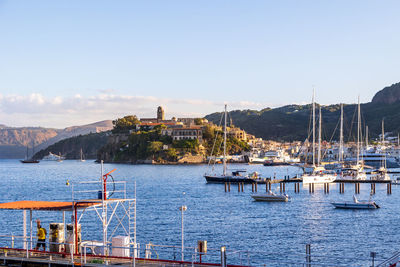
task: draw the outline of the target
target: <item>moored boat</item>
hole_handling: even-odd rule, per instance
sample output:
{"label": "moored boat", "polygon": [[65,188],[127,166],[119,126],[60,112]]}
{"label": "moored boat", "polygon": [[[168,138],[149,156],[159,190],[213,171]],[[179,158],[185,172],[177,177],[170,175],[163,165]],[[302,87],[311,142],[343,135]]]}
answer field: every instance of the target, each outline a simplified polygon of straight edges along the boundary
{"label": "moored boat", "polygon": [[258,194],[254,194],[250,196],[256,201],[271,202],[288,202],[290,198],[287,194],[276,194],[271,191],[266,192],[268,193]]}
{"label": "moored boat", "polygon": [[376,209],[380,208],[375,202],[375,201],[368,200],[370,201],[358,201],[356,197],[354,195],[353,197],[353,202],[332,202],[331,204],[336,207],[334,208],[347,209]]}

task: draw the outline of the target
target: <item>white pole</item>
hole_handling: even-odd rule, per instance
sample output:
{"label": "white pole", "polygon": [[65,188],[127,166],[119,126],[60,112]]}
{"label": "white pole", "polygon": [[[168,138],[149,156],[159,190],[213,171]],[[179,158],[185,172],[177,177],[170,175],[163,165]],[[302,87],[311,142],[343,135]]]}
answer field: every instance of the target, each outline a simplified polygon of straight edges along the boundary
{"label": "white pole", "polygon": [[223,166],[224,164],[223,169],[223,175],[226,176],[226,168],[227,170],[226,163],[226,145],[227,133],[226,135],[227,128],[226,130],[227,124],[227,106],[225,103],[225,108],[224,125],[224,149]]}
{"label": "white pole", "polygon": [[30,210],[30,248],[32,251],[33,244],[32,246],[33,242],[33,223],[32,214],[32,210]]}
{"label": "white pole", "polygon": [[318,141],[318,166],[320,165],[321,159],[321,132],[322,126],[321,128],[322,123],[321,125],[322,119],[321,106],[320,104],[319,111],[319,124]]}
{"label": "white pole", "polygon": [[185,212],[187,208],[188,207],[183,205],[183,206],[180,207],[181,213],[181,261],[184,261],[184,210]]}
{"label": "white pole", "polygon": [[315,167],[315,89],[313,89],[312,106],[312,125],[313,123],[312,133],[313,137],[312,142],[312,147],[313,163],[313,167]]}
{"label": "white pole", "polygon": [[360,135],[360,125],[361,127],[360,118],[360,104],[359,95],[358,98],[358,117],[357,134],[357,169],[359,165],[359,161],[360,145],[360,141],[359,143]]}
{"label": "white pole", "polygon": [[27,249],[28,245],[27,247],[26,241],[27,227],[26,223],[27,225],[26,219],[27,221],[27,214],[26,210],[23,210],[23,235],[24,239],[23,248],[26,249]]}
{"label": "white pole", "polygon": [[344,154],[343,147],[343,104],[341,104],[341,116],[340,129],[340,133],[339,150],[339,162],[342,162],[343,160],[343,152]]}

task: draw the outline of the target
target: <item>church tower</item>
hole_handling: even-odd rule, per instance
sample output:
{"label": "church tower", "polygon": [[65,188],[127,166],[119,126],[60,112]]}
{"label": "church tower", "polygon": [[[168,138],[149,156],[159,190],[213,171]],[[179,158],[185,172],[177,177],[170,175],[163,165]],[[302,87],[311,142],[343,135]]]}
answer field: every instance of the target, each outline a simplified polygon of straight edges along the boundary
{"label": "church tower", "polygon": [[157,121],[160,122],[164,120],[165,120],[164,113],[164,111],[162,107],[160,105],[157,110]]}

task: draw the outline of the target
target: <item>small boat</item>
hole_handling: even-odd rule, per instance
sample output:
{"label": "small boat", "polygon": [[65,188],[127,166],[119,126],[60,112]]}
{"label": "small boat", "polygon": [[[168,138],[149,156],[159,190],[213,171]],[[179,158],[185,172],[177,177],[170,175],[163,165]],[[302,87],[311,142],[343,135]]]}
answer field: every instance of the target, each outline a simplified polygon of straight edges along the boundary
{"label": "small boat", "polygon": [[272,202],[288,202],[290,197],[286,194],[276,194],[269,190],[267,193],[261,194],[254,194],[251,196],[255,201]]}
{"label": "small boat", "polygon": [[331,203],[335,208],[346,209],[376,209],[380,208],[375,202],[375,201],[368,200],[370,201],[358,201],[356,197],[354,195],[353,198],[354,202],[350,202],[334,203],[336,202]]}

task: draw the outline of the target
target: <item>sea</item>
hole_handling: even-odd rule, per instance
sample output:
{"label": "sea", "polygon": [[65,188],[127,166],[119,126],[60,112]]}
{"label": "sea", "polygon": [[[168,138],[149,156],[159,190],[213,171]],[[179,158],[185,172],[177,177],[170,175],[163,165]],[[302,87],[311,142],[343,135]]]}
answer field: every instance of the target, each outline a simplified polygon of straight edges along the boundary
{"label": "sea", "polygon": [[[232,184],[230,192],[225,192],[224,184],[207,184],[203,175],[208,172],[222,173],[222,166],[195,165],[147,165],[103,164],[103,173],[114,170],[107,181],[108,190],[115,192],[112,197],[136,198],[136,237],[141,257],[147,256],[160,259],[181,260],[182,233],[185,246],[183,256],[185,261],[198,261],[197,244],[200,240],[207,241],[208,252],[201,256],[203,262],[220,263],[220,247],[226,247],[227,264],[259,266],[305,266],[307,243],[311,246],[312,266],[371,266],[374,259],[374,265],[400,251],[400,187],[393,185],[391,195],[387,194],[386,184],[376,184],[376,194],[371,197],[382,207],[375,210],[340,210],[333,207],[330,202],[352,201],[355,189],[353,184],[346,184],[344,194],[339,194],[339,184],[331,184],[329,194],[324,194],[324,186],[315,186],[315,193],[309,193],[308,187],[300,186],[300,193],[294,193],[294,183],[286,183],[286,192],[292,199],[286,203],[265,203],[252,201],[252,185],[245,185],[244,192],[238,192],[237,186]],[[102,171],[102,165],[90,160],[83,162],[71,160],[41,162],[37,164],[23,164],[16,160],[0,160],[0,203],[27,200],[67,201],[99,197],[97,191],[101,189],[99,181]],[[10,246],[10,235],[23,236],[23,211],[0,210],[0,246]],[[102,240],[101,213],[88,209],[78,214],[82,228],[82,240]],[[302,173],[302,169],[295,167],[267,167],[260,165],[232,164],[227,169],[245,169],[249,172],[258,172],[261,176],[282,179],[286,176],[293,177]],[[109,236],[125,235],[124,228],[128,228],[122,205],[113,215],[108,232]],[[40,219],[47,230],[50,223],[63,221],[63,212],[32,211],[32,220]],[[361,184],[359,199],[370,199],[370,184]],[[72,222],[72,213],[66,212],[66,223]],[[258,192],[266,191],[265,185],[258,184]],[[272,190],[279,192],[279,184],[272,184]],[[110,218],[114,210],[111,206],[108,210]],[[183,213],[179,208],[183,206],[188,207]],[[376,257],[372,259],[371,252],[376,252]],[[14,246],[23,246],[16,242]]]}

